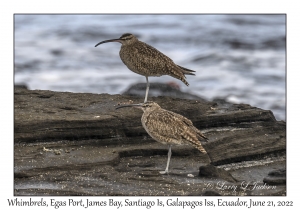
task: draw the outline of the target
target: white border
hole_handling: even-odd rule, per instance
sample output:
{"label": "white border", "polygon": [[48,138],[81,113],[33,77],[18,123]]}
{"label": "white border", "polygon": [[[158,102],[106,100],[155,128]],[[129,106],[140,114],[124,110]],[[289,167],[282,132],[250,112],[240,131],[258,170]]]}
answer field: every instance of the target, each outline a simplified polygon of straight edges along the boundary
{"label": "white border", "polygon": [[[297,2],[293,0],[289,1],[267,0],[254,0],[248,1],[232,0],[188,1],[160,1],[156,0],[148,1],[131,1],[127,0],[119,1],[64,1],[60,0],[44,1],[34,1],[30,0],[24,1],[2,0],[1,5],[1,31],[0,35],[1,49],[1,74],[0,78],[1,102],[1,149],[1,165],[2,169],[1,178],[1,201],[0,206],[8,206],[7,198],[13,198],[13,14],[16,13],[240,13],[287,13],[287,122],[287,157],[288,161],[287,168],[287,180],[288,184],[286,197],[255,197],[259,200],[271,199],[275,201],[280,200],[294,200],[294,207],[299,205],[299,199],[297,195],[299,188],[299,183],[296,177],[299,173],[298,155],[299,151],[299,134],[298,130],[299,122],[298,115],[299,117],[299,93],[298,89],[299,83],[299,41],[300,37],[299,30],[299,21],[300,19]],[[235,197],[221,197],[224,199],[233,200],[238,199]],[[189,200],[195,200],[195,197],[188,197]],[[148,197],[143,197],[143,199],[153,199]],[[249,197],[243,197],[240,199],[249,199]]]}

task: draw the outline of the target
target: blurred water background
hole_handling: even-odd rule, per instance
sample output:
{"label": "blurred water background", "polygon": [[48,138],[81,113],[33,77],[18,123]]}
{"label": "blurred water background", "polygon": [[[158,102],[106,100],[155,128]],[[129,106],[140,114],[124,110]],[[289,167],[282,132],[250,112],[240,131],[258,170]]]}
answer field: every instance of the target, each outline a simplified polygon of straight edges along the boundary
{"label": "blurred water background", "polygon": [[209,100],[217,98],[222,98],[234,103],[245,103],[268,110],[272,110],[277,120],[286,120],[285,113],[286,103],[285,99],[286,75],[286,15],[198,15],[194,14],[184,15],[38,15],[16,14],[14,18],[15,42],[15,84],[26,84],[29,89],[39,89],[59,91],[120,94],[134,83],[145,82],[145,78],[128,70],[119,57],[120,43],[109,43],[94,47],[99,42],[107,39],[118,38],[124,33],[133,33],[142,41],[148,43],[168,56],[177,64],[196,71],[196,76],[186,76],[190,86],[186,87],[182,82],[169,76],[155,77],[150,77],[149,82],[176,82],[183,91],[198,95]]}

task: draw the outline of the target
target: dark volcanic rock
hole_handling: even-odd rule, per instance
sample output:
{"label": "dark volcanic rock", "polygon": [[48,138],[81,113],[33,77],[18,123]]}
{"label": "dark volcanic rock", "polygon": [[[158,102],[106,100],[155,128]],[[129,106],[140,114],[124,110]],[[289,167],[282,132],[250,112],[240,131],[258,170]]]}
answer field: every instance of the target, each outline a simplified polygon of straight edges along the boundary
{"label": "dark volcanic rock", "polygon": [[[206,100],[198,96],[188,93],[180,91],[180,88],[178,84],[173,82],[172,82],[164,84],[165,83],[150,83],[150,87],[151,91],[149,91],[148,96],[152,97],[163,96],[167,96],[175,98],[187,99],[194,100],[202,101],[206,101]],[[146,83],[139,83],[131,86],[122,94],[125,95],[134,96],[145,97]]]}
{"label": "dark volcanic rock", "polygon": [[[15,142],[36,142],[49,141],[55,139],[62,140],[60,139],[69,140],[99,138],[113,138],[117,136],[123,137],[128,136],[142,136],[146,135],[146,131],[142,127],[140,120],[142,113],[136,110],[130,109],[115,110],[117,106],[124,103],[140,103],[144,99],[137,97],[124,96],[118,95],[73,93],[36,90],[32,91],[16,88],[15,93]],[[179,100],[172,98],[158,97],[154,100],[163,107],[168,109],[174,106],[173,111],[183,114],[190,118],[194,118],[195,107],[197,107],[197,115],[202,115],[215,104],[210,102],[202,103],[195,101]]]}
{"label": "dark volcanic rock", "polygon": [[27,85],[25,84],[15,84],[14,87],[20,89],[21,88],[28,89]]}
{"label": "dark volcanic rock", "polygon": [[281,169],[270,171],[268,175],[274,177],[286,177],[286,169],[284,168],[282,169]]}
{"label": "dark volcanic rock", "polygon": [[210,165],[200,166],[199,171],[199,176],[202,177],[209,177],[218,178],[231,182],[236,182],[237,180],[228,172],[223,169],[219,168],[216,168],[215,166],[208,164]]}
{"label": "dark volcanic rock", "polygon": [[208,190],[204,191],[205,192],[201,195],[204,196],[221,196],[218,192],[211,190]]}
{"label": "dark volcanic rock", "polygon": [[271,185],[275,185],[286,184],[286,169],[284,168],[285,169],[280,169],[274,170],[270,172],[269,172],[268,176],[263,179],[263,182],[268,184]]}
{"label": "dark volcanic rock", "polygon": [[[259,165],[251,164],[251,169],[264,172],[250,176],[241,169],[228,170],[234,180],[236,176],[240,180],[257,180],[261,182],[266,175],[261,160],[271,155],[282,157],[279,161],[273,160],[267,166],[276,169],[285,167],[284,157],[286,142],[286,122],[276,121],[271,111],[264,110],[244,104],[234,104],[182,99],[167,97],[150,97],[149,100],[155,101],[163,108],[180,114],[188,118],[209,138],[209,142],[203,144],[209,155],[203,154],[189,145],[173,147],[169,175],[162,175],[157,172],[165,169],[167,158],[167,147],[151,139],[142,126],[140,121],[142,112],[131,108],[116,110],[117,105],[131,103],[139,103],[143,101],[144,97],[101,94],[58,92],[39,90],[29,90],[15,86],[14,103],[14,153],[15,195],[202,195],[208,180],[220,181],[224,179],[223,175],[214,176],[213,171],[207,170],[206,176],[197,176],[199,167],[209,164],[217,165],[239,163],[248,167],[247,160],[258,160]],[[285,185],[269,192],[254,192],[258,195],[282,195],[285,191]],[[231,191],[221,192],[215,191],[223,195],[234,195]],[[239,195],[254,195],[253,192],[244,192]]]}

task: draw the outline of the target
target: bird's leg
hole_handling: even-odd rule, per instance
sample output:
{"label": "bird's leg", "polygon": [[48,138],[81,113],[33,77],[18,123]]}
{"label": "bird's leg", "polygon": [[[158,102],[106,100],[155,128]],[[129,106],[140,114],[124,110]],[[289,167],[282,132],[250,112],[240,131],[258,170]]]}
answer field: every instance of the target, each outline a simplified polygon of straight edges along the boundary
{"label": "bird's leg", "polygon": [[167,165],[165,171],[162,171],[159,173],[163,174],[167,174],[168,172],[169,165],[171,157],[172,152],[171,151],[171,145],[167,145],[169,146],[168,151],[168,156]]}
{"label": "bird's leg", "polygon": [[145,75],[147,83],[146,90],[145,98],[144,103],[148,102],[147,101],[148,94],[150,85],[149,80],[148,82],[148,77],[146,76]]}

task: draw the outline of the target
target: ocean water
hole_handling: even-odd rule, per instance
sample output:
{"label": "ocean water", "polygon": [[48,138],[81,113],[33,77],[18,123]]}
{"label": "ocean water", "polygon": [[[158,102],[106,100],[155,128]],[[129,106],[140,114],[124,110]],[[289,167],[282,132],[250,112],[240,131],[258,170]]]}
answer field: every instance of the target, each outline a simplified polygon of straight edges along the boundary
{"label": "ocean water", "polygon": [[132,84],[145,81],[145,77],[141,76],[130,71],[122,62],[119,57],[120,43],[107,43],[94,48],[95,44],[101,41],[114,38],[118,38],[124,33],[131,33],[137,36],[139,40],[148,43],[168,56],[177,64],[196,71],[196,76],[186,76],[190,86],[186,86],[180,81],[169,76],[155,77],[150,77],[149,82],[176,82],[180,87],[182,91],[190,92],[207,99],[222,98],[234,103],[246,103],[263,109],[272,110],[277,120],[285,120],[286,98],[286,15],[199,15],[195,14],[177,15],[38,15],[16,14],[14,18],[14,32],[15,48],[14,52],[15,70],[15,84],[27,84],[29,89],[44,89],[58,91],[101,93],[118,94],[123,92]]}

